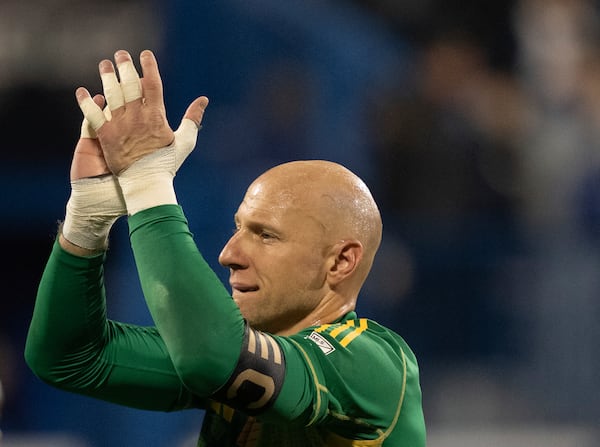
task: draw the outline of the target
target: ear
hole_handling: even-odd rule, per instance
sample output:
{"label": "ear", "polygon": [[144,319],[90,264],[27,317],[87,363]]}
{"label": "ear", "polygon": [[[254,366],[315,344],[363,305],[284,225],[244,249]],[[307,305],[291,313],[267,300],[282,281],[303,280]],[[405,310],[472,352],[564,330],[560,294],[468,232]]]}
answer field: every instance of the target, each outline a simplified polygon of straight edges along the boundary
{"label": "ear", "polygon": [[359,266],[363,256],[363,247],[360,241],[354,239],[341,241],[332,248],[332,262],[328,271],[328,281],[333,286],[342,282],[352,276]]}

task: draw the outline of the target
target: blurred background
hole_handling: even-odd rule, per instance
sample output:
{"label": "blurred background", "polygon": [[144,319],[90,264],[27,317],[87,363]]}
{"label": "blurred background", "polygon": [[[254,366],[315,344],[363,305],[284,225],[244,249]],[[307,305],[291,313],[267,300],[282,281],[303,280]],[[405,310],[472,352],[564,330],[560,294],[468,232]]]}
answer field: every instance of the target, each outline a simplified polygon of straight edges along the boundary
{"label": "blurred background", "polygon": [[[385,230],[382,248],[359,304],[359,312],[394,328],[410,343],[420,360],[424,404],[430,447],[513,446],[591,447],[600,445],[600,50],[599,4],[591,0],[318,0],[143,1],[139,0],[0,0],[0,146],[3,157],[0,237],[4,253],[0,307],[0,422],[6,446],[106,447],[193,446],[203,416],[199,411],[166,414],[127,409],[54,390],[34,377],[23,361],[23,348],[38,283],[69,193],[69,165],[81,118],[73,93],[80,84],[100,93],[97,63],[123,47],[136,56],[145,47],[155,50],[163,76],[169,121],[175,128],[189,102],[201,94],[211,99],[196,148],[176,177],[176,188],[202,252],[225,280],[225,272],[215,261],[232,228],[232,216],[249,182],[269,166],[292,159],[323,158],[346,164],[369,184],[382,210]],[[134,323],[151,324],[137,281],[124,220],[115,226],[107,269],[110,317]]]}

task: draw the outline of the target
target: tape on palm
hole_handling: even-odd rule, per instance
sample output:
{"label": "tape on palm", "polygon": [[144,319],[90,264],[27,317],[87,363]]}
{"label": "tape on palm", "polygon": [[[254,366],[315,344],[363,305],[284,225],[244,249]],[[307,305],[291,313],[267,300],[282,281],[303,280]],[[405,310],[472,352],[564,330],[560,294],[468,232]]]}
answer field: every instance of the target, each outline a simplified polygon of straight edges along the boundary
{"label": "tape on palm", "polygon": [[139,159],[121,173],[117,178],[122,190],[127,206],[128,215],[132,215],[142,210],[156,206],[167,204],[178,204],[173,184],[173,180],[179,168],[195,147],[197,139],[198,127],[194,121],[186,118],[181,121],[180,127],[173,133],[175,137],[173,143]]}

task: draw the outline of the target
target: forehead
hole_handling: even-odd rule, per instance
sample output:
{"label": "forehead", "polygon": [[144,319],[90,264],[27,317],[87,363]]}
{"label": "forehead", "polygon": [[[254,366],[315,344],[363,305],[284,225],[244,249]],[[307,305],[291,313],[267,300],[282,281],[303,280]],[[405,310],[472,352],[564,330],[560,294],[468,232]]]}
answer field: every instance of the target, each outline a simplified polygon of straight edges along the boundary
{"label": "forehead", "polygon": [[247,191],[238,209],[236,216],[252,216],[265,218],[274,217],[282,218],[287,215],[298,211],[293,193],[287,188],[276,189],[260,183],[254,183]]}
{"label": "forehead", "polygon": [[298,200],[298,192],[294,189],[282,182],[264,181],[257,180],[249,187],[244,197],[244,202],[251,203],[267,203],[273,206],[285,207],[286,204],[290,205],[296,203]]}
{"label": "forehead", "polygon": [[307,221],[320,223],[321,219],[313,201],[309,199],[310,195],[307,191],[303,191],[299,188],[291,188],[287,185],[275,184],[268,182],[256,182],[251,185],[238,209],[236,216],[238,220],[244,218],[268,221],[275,223],[296,226],[305,225]]}

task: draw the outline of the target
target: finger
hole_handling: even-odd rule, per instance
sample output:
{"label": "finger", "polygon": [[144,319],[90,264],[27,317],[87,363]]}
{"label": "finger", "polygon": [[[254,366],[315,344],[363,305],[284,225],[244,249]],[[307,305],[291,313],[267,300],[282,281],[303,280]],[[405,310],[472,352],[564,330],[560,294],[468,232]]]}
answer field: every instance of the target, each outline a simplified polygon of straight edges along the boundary
{"label": "finger", "polygon": [[87,89],[81,87],[76,90],[76,97],[80,108],[85,118],[89,123],[94,131],[97,131],[107,120],[102,110],[94,101],[91,97]]}
{"label": "finger", "polygon": [[175,167],[177,171],[189,154],[192,152],[196,145],[198,132],[198,128],[192,120],[184,118],[175,133],[175,140],[177,143],[175,147]]}
{"label": "finger", "polygon": [[[88,120],[84,117],[81,127],[80,138],[89,138],[93,139],[97,138],[96,132],[94,130],[91,126]],[[103,96],[98,94],[93,97],[93,102],[101,108],[105,105],[105,100]],[[110,116],[106,116],[106,112],[109,109],[105,109],[105,115],[108,121],[110,120]]]}
{"label": "finger", "polygon": [[109,109],[114,110],[124,106],[125,104],[125,99],[112,62],[108,60],[102,60],[99,65],[99,69],[104,93]]}
{"label": "finger", "polygon": [[104,96],[100,94],[96,94],[93,98],[93,101],[101,108],[103,108],[105,105],[105,98]]}
{"label": "finger", "polygon": [[120,80],[120,84],[125,103],[129,103],[142,98],[142,88],[139,75],[128,52],[123,50],[120,50],[115,53],[115,60],[116,62]]}
{"label": "finger", "polygon": [[179,127],[175,132],[175,135],[177,143],[176,148],[176,159],[175,162],[177,171],[183,162],[196,146],[198,132],[204,111],[208,104],[208,98],[203,96],[198,98],[192,102],[186,111]]}
{"label": "finger", "polygon": [[146,104],[153,106],[164,108],[163,90],[162,83],[157,61],[152,51],[148,50],[143,50],[140,55],[140,64],[142,68],[143,79],[142,77],[143,94]]}
{"label": "finger", "polygon": [[104,108],[103,111],[107,121],[111,121],[112,117],[112,113],[108,106]]}
{"label": "finger", "polygon": [[184,119],[188,119],[194,122],[199,129],[203,118],[204,112],[209,102],[208,98],[206,96],[202,96],[195,99],[188,107],[183,117]]}
{"label": "finger", "polygon": [[93,139],[97,138],[97,134],[91,126],[89,122],[86,118],[84,118],[81,125],[80,138],[86,138]]}

